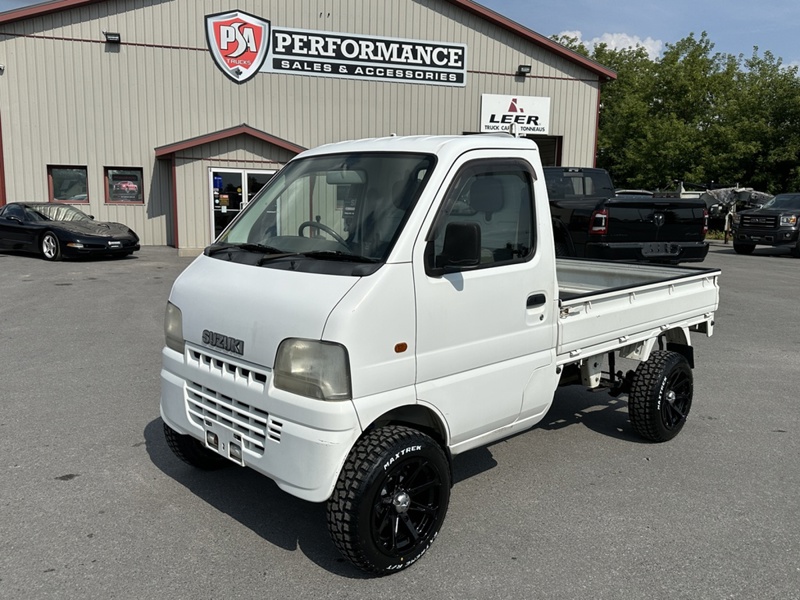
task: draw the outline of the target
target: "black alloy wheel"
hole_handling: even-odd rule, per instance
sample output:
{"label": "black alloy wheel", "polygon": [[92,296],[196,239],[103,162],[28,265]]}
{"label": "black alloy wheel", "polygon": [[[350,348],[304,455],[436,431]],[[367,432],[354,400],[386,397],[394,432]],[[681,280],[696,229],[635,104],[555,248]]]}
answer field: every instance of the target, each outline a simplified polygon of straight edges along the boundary
{"label": "black alloy wheel", "polygon": [[440,446],[427,435],[403,426],[387,426],[370,431],[355,446],[347,459],[328,505],[328,525],[333,541],[342,554],[359,569],[375,574],[384,575],[406,568],[422,557],[434,541],[443,523],[448,505],[451,485],[449,464]]}
{"label": "black alloy wheel", "polygon": [[645,439],[656,442],[663,442],[674,438],[683,427],[692,405],[693,391],[693,374],[688,362],[681,354],[670,351],[654,351],[646,362],[641,363],[634,374],[631,392],[628,399],[629,417],[634,429]]}

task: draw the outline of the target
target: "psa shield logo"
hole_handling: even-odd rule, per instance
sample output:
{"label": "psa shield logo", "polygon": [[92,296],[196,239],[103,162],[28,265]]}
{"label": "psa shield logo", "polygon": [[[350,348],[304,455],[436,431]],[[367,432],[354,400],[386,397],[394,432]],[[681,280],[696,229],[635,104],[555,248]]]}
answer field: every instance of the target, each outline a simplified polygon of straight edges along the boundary
{"label": "psa shield logo", "polygon": [[239,84],[246,82],[258,73],[266,58],[269,48],[270,22],[241,11],[234,11],[206,16],[206,35],[209,48],[216,64],[227,77]]}

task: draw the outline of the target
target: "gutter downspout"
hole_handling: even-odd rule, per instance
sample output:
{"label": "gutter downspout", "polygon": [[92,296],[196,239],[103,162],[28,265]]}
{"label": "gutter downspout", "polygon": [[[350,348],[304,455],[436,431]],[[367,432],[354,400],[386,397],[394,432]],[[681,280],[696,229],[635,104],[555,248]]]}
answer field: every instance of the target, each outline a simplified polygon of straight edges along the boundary
{"label": "gutter downspout", "polygon": [[7,202],[5,176],[5,165],[3,149],[3,142],[2,119],[2,114],[0,111],[0,206],[4,206]]}

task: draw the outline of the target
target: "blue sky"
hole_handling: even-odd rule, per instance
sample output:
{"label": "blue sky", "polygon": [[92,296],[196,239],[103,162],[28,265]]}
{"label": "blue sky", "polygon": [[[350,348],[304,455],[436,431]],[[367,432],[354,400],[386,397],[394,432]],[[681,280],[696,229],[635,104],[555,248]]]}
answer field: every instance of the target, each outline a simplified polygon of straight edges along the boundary
{"label": "blue sky", "polygon": [[[694,32],[697,37],[703,31],[707,32],[717,51],[730,54],[750,56],[755,45],[761,53],[770,51],[786,63],[800,66],[800,44],[796,41],[800,24],[800,0],[761,0],[757,3],[743,0],[613,0],[569,0],[558,2],[550,0],[481,0],[481,4],[545,36],[567,32],[589,44],[604,40],[612,46],[623,47],[638,44],[648,49],[652,56],[657,56],[666,43],[676,42]],[[29,0],[0,0],[0,12],[37,3]]]}

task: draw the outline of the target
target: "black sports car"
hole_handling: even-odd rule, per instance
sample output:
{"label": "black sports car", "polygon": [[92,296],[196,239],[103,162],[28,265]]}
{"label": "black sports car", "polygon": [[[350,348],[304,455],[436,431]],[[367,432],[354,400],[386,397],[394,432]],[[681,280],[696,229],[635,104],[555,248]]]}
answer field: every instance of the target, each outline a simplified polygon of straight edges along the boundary
{"label": "black sports car", "polygon": [[99,222],[71,205],[56,203],[11,203],[0,208],[0,250],[28,250],[41,253],[46,260],[58,260],[62,257],[72,257],[94,255],[126,256],[140,249],[138,235],[125,225],[118,223]]}

